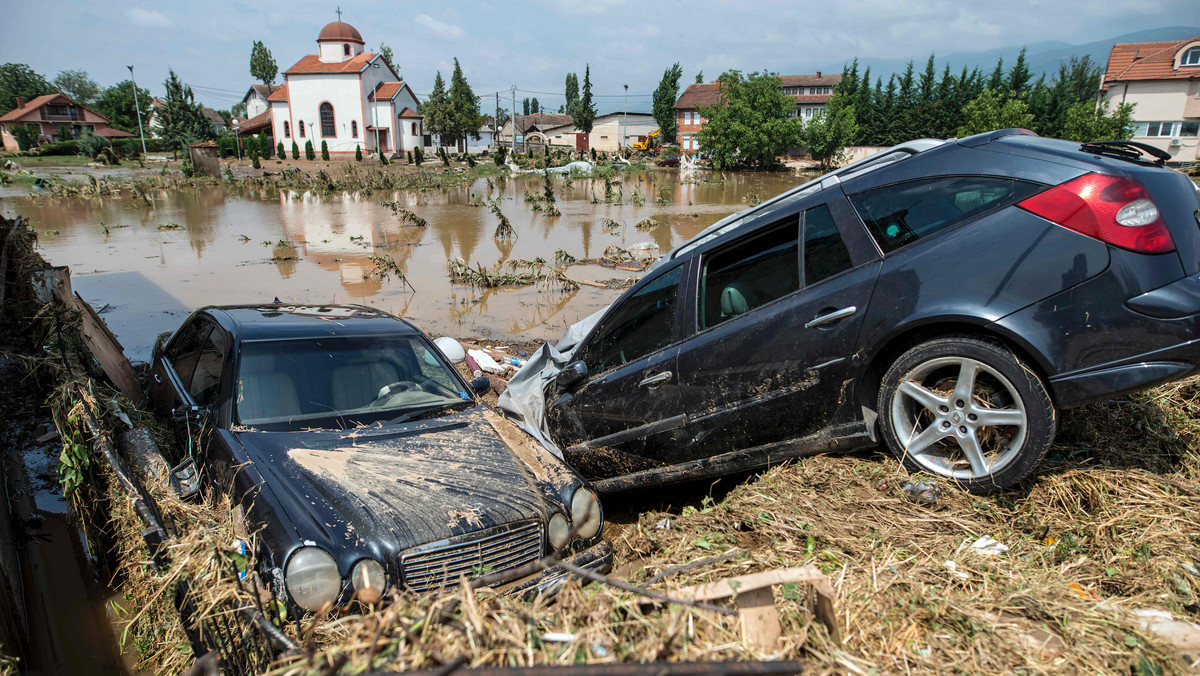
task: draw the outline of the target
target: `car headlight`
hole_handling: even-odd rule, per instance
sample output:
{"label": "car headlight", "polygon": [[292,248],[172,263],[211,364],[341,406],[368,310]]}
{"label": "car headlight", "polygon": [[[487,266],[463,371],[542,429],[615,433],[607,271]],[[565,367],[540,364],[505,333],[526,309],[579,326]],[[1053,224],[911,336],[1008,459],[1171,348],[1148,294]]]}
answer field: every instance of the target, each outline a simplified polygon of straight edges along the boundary
{"label": "car headlight", "polygon": [[303,609],[310,611],[318,611],[328,603],[335,603],[341,591],[342,581],[337,564],[333,556],[321,548],[313,546],[307,546],[299,549],[292,555],[286,566],[284,578],[287,591],[292,600]]}
{"label": "car headlight", "polygon": [[548,525],[548,536],[551,544],[556,550],[562,548],[567,544],[570,529],[569,524],[565,516],[557,512],[551,516]]}
{"label": "car headlight", "polygon": [[364,603],[373,604],[381,600],[387,588],[387,579],[385,570],[380,563],[372,559],[367,558],[361,560],[353,566],[351,579],[352,585],[357,594],[358,599]]}
{"label": "car headlight", "polygon": [[600,503],[595,493],[586,488],[579,488],[574,494],[571,501],[572,520],[576,525],[576,533],[581,537],[586,539],[594,537],[600,530],[603,520]]}

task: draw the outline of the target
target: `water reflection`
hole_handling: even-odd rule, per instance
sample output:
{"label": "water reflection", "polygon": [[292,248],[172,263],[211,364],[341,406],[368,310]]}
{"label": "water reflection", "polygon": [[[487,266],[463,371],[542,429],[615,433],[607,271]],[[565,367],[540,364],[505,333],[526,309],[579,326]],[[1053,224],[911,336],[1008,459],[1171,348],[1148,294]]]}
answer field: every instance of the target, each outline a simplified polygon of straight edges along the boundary
{"label": "water reflection", "polygon": [[[542,286],[483,290],[449,284],[447,262],[455,258],[489,267],[515,259],[553,259],[558,248],[582,260],[600,256],[610,244],[627,248],[638,242],[653,242],[664,252],[727,214],[746,207],[749,192],[764,200],[802,181],[797,176],[694,172],[682,181],[678,172],[653,171],[619,178],[611,185],[624,203],[604,202],[605,181],[553,179],[560,217],[532,211],[524,192],[542,193],[545,178],[528,174],[505,181],[480,179],[470,186],[447,190],[364,194],[349,192],[327,195],[286,190],[218,188],[158,192],[149,206],[124,196],[89,199],[0,199],[0,209],[32,218],[44,255],[55,264],[71,266],[75,275],[102,272],[137,271],[188,306],[268,301],[274,297],[295,303],[362,302],[408,317],[433,334],[554,337],[563,328],[611,302],[620,292],[586,287],[570,293]],[[498,220],[487,206],[477,206],[487,199],[496,199],[518,235],[512,240],[493,239]],[[429,221],[426,229],[402,223],[382,202],[394,201]],[[579,266],[568,271],[573,278],[595,281],[625,274],[594,266]],[[412,286],[378,276],[372,256],[392,260]],[[650,217],[662,225],[644,233],[635,224]],[[609,233],[601,225],[606,217],[622,225]],[[137,299],[112,299],[122,304],[136,303]]]}

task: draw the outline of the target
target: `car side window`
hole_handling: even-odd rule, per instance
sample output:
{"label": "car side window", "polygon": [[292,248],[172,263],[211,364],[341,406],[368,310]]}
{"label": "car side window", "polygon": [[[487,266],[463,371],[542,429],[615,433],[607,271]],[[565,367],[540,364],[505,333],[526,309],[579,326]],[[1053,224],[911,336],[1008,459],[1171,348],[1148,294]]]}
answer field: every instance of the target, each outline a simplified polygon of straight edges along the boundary
{"label": "car side window", "polygon": [[917,180],[881,187],[850,196],[850,200],[879,246],[886,253],[923,238],[1021,200],[1041,190],[1042,186],[1032,183],[997,177],[979,176],[954,176]]}
{"label": "car side window", "polygon": [[793,216],[711,255],[706,262],[700,288],[700,330],[705,329],[791,293],[799,290],[798,217]]}
{"label": "car side window", "polygon": [[815,284],[851,268],[852,264],[849,251],[841,237],[829,208],[826,204],[806,210],[804,220],[804,274],[806,286]]}
{"label": "car side window", "polygon": [[190,380],[205,337],[212,325],[197,319],[181,329],[166,351],[165,358],[175,371],[180,381],[185,387]]}
{"label": "car side window", "polygon": [[196,360],[194,372],[189,382],[188,389],[197,405],[204,406],[215,403],[219,392],[221,379],[227,347],[222,332],[214,328],[208,335]]}
{"label": "car side window", "polygon": [[661,275],[628,298],[606,319],[583,349],[580,358],[587,365],[589,373],[598,373],[636,360],[674,342],[674,321],[682,264]]}

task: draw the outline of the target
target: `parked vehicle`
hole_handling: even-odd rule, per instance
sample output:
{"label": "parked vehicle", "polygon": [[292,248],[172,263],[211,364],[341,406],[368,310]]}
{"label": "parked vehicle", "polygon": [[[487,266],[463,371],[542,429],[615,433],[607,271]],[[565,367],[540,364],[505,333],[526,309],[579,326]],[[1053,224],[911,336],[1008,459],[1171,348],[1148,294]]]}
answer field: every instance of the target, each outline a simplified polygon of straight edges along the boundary
{"label": "parked vehicle", "polygon": [[1189,376],[1200,370],[1200,235],[1197,190],[1185,175],[1162,167],[1161,151],[1129,142],[1085,144],[1042,138],[1023,130],[1007,130],[947,141],[922,139],[852,164],[715,225],[661,259],[599,319],[547,392],[546,426],[573,465],[581,468],[605,492],[760,467],[804,454],[884,444],[910,469],[947,477],[980,494],[1010,487],[1034,471],[1054,439],[1057,411]]}
{"label": "parked vehicle", "polygon": [[[421,331],[397,317],[361,306],[267,306],[207,307],[193,313],[170,339],[156,346],[148,391],[157,414],[189,425],[189,439],[200,425],[207,430],[193,452],[206,486],[229,492],[257,535],[259,572],[277,594],[307,611],[355,599],[372,603],[393,588],[422,592],[452,587],[465,577],[510,571],[563,547],[576,565],[603,572],[611,567],[612,547],[599,538],[603,516],[595,494],[576,473],[470,394],[488,390],[486,378],[467,384]],[[556,569],[538,577],[500,581],[515,590],[546,590],[561,582],[564,572]]]}
{"label": "parked vehicle", "polygon": [[680,155],[671,155],[657,161],[657,166],[668,167],[678,167],[680,164]]}

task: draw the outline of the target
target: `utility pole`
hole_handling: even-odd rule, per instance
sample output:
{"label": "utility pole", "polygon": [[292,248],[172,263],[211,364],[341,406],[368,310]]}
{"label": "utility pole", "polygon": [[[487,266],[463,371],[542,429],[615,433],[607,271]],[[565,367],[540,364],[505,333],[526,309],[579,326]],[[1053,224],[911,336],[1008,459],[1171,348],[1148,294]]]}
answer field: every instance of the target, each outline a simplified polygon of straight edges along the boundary
{"label": "utility pole", "polygon": [[628,103],[628,84],[624,84],[625,100],[623,114],[623,123],[622,125],[623,129],[621,137],[622,158],[624,155],[627,137],[627,125]]}
{"label": "utility pole", "polygon": [[512,85],[511,91],[512,101],[512,112],[510,117],[512,125],[512,153],[516,154],[516,117],[515,96],[516,86]]}
{"label": "utility pole", "polygon": [[131,81],[133,84],[135,103],[135,108],[137,115],[139,127],[139,133],[143,150],[143,159],[147,155],[145,140],[140,111],[140,104],[138,101],[136,81],[134,77],[134,66],[131,65],[127,67],[131,74]]}
{"label": "utility pole", "polygon": [[498,90],[495,94],[495,116],[493,122],[493,144],[499,147],[499,118],[500,114],[499,93]]}

